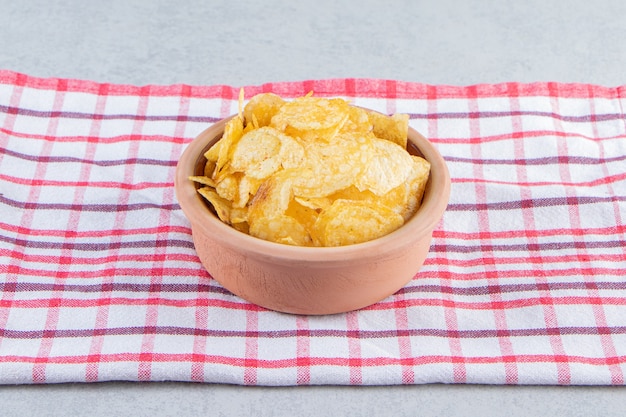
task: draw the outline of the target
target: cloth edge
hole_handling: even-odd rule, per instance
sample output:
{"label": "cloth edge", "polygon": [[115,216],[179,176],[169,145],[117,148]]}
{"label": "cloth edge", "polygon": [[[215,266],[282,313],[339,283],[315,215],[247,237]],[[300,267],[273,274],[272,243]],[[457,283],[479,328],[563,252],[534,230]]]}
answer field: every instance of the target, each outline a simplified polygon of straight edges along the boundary
{"label": "cloth edge", "polygon": [[343,78],[309,79],[298,81],[285,81],[237,86],[223,84],[207,85],[194,85],[182,83],[170,84],[153,84],[139,85],[112,83],[92,80],[57,77],[41,77],[10,70],[0,69],[0,84],[9,84],[38,89],[61,89],[66,91],[115,95],[187,96],[192,97],[229,99],[237,100],[240,88],[244,88],[247,97],[264,92],[271,92],[288,97],[303,95],[312,91],[320,96],[341,94],[350,97],[393,98],[397,99],[423,97],[434,99],[449,98],[465,98],[523,96],[553,96],[577,98],[606,98],[613,99],[626,97],[626,85],[610,87],[591,83],[570,83],[554,81],[520,82],[515,81],[466,85],[430,84],[410,81],[370,78]]}

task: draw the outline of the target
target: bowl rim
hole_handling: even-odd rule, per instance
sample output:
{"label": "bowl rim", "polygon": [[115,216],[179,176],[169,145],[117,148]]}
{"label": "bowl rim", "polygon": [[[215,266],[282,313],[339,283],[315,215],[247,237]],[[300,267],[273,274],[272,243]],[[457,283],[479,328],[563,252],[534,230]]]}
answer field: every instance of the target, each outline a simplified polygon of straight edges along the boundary
{"label": "bowl rim", "polygon": [[412,245],[423,237],[432,235],[432,231],[440,220],[448,204],[450,191],[450,175],[445,161],[433,144],[413,128],[409,127],[408,142],[418,150],[431,165],[430,175],[421,205],[417,212],[399,228],[384,236],[365,242],[342,246],[328,247],[309,247],[288,245],[264,240],[239,231],[224,223],[208,209],[202,197],[197,191],[197,185],[187,178],[195,174],[196,167],[208,146],[221,138],[225,124],[237,114],[219,120],[207,128],[194,138],[184,150],[177,164],[175,175],[175,189],[177,200],[187,219],[191,222],[192,232],[194,228],[200,228],[224,247],[239,251],[245,251],[247,255],[270,262],[289,265],[307,263],[330,268],[342,264],[349,264],[363,259],[366,253],[368,259],[387,258],[390,253],[398,252],[398,257],[407,245]]}

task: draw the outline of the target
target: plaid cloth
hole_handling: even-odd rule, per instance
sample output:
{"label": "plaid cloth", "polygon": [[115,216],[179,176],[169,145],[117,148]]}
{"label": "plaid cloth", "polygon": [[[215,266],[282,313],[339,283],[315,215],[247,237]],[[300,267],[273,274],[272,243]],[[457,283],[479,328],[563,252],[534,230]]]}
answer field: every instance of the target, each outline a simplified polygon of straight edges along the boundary
{"label": "plaid cloth", "polygon": [[482,85],[459,87],[364,79],[342,79],[268,84],[246,87],[247,96],[268,90],[289,98],[313,91],[319,96],[343,96],[362,106],[389,113],[408,112],[411,125],[433,141],[448,162],[452,180],[451,204],[434,233],[431,253],[417,277],[396,294],[368,308],[344,314],[315,317],[280,314],[250,304],[228,293],[204,271],[194,251],[189,226],[174,197],[173,180],[177,160],[187,143],[214,121],[236,112],[239,86],[128,86],[67,79],[43,79],[0,70],[0,384],[122,380],[139,381],[173,380],[257,385],[474,383],[507,384],[623,385],[626,364],[626,87],[610,88],[595,85],[550,83]]}

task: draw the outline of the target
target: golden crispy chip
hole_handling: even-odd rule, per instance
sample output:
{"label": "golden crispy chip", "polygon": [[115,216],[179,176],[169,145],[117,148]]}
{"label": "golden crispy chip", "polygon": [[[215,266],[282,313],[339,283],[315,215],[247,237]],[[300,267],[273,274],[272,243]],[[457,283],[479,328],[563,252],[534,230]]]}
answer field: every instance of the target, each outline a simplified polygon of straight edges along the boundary
{"label": "golden crispy chip", "polygon": [[204,154],[204,155],[208,162],[217,162],[219,155],[220,148],[222,143],[220,139],[210,147]]}
{"label": "golden crispy chip", "polygon": [[332,201],[339,199],[352,200],[369,200],[373,201],[379,198],[369,190],[359,190],[356,186],[352,185],[348,187],[340,190],[329,196],[329,199]]}
{"label": "golden crispy chip", "polygon": [[381,139],[375,138],[372,140],[373,148],[373,156],[370,160],[363,174],[356,179],[355,185],[360,190],[369,190],[380,197],[407,180],[411,171],[413,162],[409,153],[404,149],[392,142]]}
{"label": "golden crispy chip", "polygon": [[369,137],[357,134],[341,134],[332,142],[319,141],[305,145],[305,157],[298,176],[294,180],[294,194],[299,197],[312,198],[325,197],[339,190],[350,186],[363,173],[373,156],[371,141]]}
{"label": "golden crispy chip", "polygon": [[231,225],[236,226],[236,225],[243,226],[247,228],[248,217],[248,213],[247,209],[242,208],[232,207],[230,214],[230,221]]}
{"label": "golden crispy chip", "polygon": [[210,202],[221,221],[228,224],[235,224],[247,222],[248,216],[248,210],[246,209],[233,207],[230,201],[222,197],[211,187],[203,187],[197,190],[206,200]]}
{"label": "golden crispy chip", "polygon": [[220,182],[216,184],[215,189],[219,196],[231,202],[231,205],[237,197],[239,189],[239,182],[237,178],[233,173],[224,177]]}
{"label": "golden crispy chip", "polygon": [[285,213],[285,214],[295,219],[308,231],[312,230],[314,224],[321,210],[317,208],[313,208],[301,203],[299,198],[295,198],[290,201],[290,203]]}
{"label": "golden crispy chip", "polygon": [[430,165],[426,160],[416,156],[412,156],[413,162],[411,171],[406,181],[391,190],[377,199],[379,203],[388,207],[403,217],[404,221],[406,221],[415,214],[420,205],[428,177]]}
{"label": "golden crispy chip", "polygon": [[278,112],[272,119],[271,125],[291,136],[300,138],[306,140],[315,140],[319,139],[328,141],[332,139],[349,117],[349,105],[345,100],[339,99],[331,99],[308,97],[302,97],[294,100],[283,105]]}
{"label": "golden crispy chip", "polygon": [[271,128],[265,127],[259,129],[250,131],[243,135],[241,139],[233,151],[230,163],[231,168],[253,178],[263,179],[274,173],[280,166],[279,154],[281,145],[281,140],[279,137],[281,133]]}
{"label": "golden crispy chip", "polygon": [[403,218],[392,210],[374,201],[358,201],[338,199],[326,210],[320,214],[314,226],[313,238],[323,246],[339,246],[359,243],[383,236],[399,228],[404,222]]}
{"label": "golden crispy chip", "polygon": [[213,179],[208,176],[190,176],[189,179],[200,184],[215,188],[217,184],[216,183]]}
{"label": "golden crispy chip", "polygon": [[245,208],[249,201],[251,197],[255,195],[258,189],[262,182],[262,180],[255,179],[244,175],[239,181],[239,186],[237,199],[233,203],[233,207],[241,208]]}
{"label": "golden crispy chip", "polygon": [[246,234],[250,234],[249,229],[249,224],[246,222],[234,222],[236,223],[232,223],[232,227],[237,230],[241,232]]}
{"label": "golden crispy chip", "polygon": [[243,104],[245,96],[243,88],[240,88],[238,99],[238,117],[242,120],[244,120],[243,111]]}
{"label": "golden crispy chip", "polygon": [[219,142],[220,142],[216,164],[216,172],[220,173],[231,158],[232,154],[232,150],[241,138],[243,135],[243,120],[237,116],[226,122],[225,129],[223,136]]}
{"label": "golden crispy chip", "polygon": [[286,211],[293,196],[292,185],[291,170],[283,170],[269,178],[260,185],[256,193],[248,205],[248,218],[251,223],[258,218],[265,217],[270,217],[278,213],[282,214]]}
{"label": "golden crispy chip", "polygon": [[279,243],[300,246],[310,246],[311,240],[310,236],[305,227],[292,217],[284,214],[277,214],[270,217],[262,217],[257,219],[252,223],[250,223],[249,231],[250,235],[263,239]]}
{"label": "golden crispy chip", "polygon": [[230,216],[232,208],[231,202],[219,196],[219,195],[213,188],[207,187],[204,187],[197,190],[206,200],[210,202],[219,218],[224,222],[230,224]]}
{"label": "golden crispy chip", "polygon": [[211,178],[212,178],[216,171],[216,161],[207,160],[207,161],[204,168],[204,176]]}
{"label": "golden crispy chip", "polygon": [[262,127],[270,125],[272,118],[286,102],[282,98],[275,94],[269,93],[264,93],[253,96],[245,106],[243,112],[243,116],[246,122],[256,126],[254,127],[256,128]]}
{"label": "golden crispy chip", "polygon": [[251,235],[263,239],[286,244],[308,246],[311,240],[308,230],[296,219],[285,213],[292,202],[292,196],[290,172],[284,170],[262,183],[250,204],[248,214],[249,231]]}
{"label": "golden crispy chip", "polygon": [[340,132],[363,133],[368,133],[373,131],[373,125],[369,117],[369,112],[364,109],[359,107],[349,106],[347,119],[341,128]]}
{"label": "golden crispy chip", "polygon": [[398,228],[416,212],[421,202],[430,169],[428,162],[407,152],[408,115],[387,116],[351,106],[343,99],[315,98],[310,94],[287,103],[274,94],[259,94],[243,106],[243,92],[240,92],[239,115],[228,122],[222,139],[205,153],[204,175],[192,176],[192,180],[204,186],[198,190],[213,207],[219,218],[237,230],[270,241],[299,246],[337,246],[362,242],[382,236]]}
{"label": "golden crispy chip", "polygon": [[294,201],[303,206],[315,211],[319,213],[327,208],[331,205],[334,200],[328,197],[304,197],[294,196]]}
{"label": "golden crispy chip", "polygon": [[404,205],[404,209],[401,213],[406,221],[414,214],[420,206],[429,176],[430,172],[430,163],[421,157],[412,156],[413,162],[413,171],[405,185],[406,191],[406,200]]}
{"label": "golden crispy chip", "polygon": [[408,133],[408,125],[409,117],[405,114],[396,114],[389,116],[374,112],[370,112],[369,115],[370,120],[373,125],[373,131],[376,136],[382,139],[388,140],[398,144],[402,148],[406,150]]}
{"label": "golden crispy chip", "polygon": [[299,166],[304,156],[304,148],[292,138],[271,127],[263,127],[258,129],[247,132],[240,140],[235,147],[230,164],[232,170],[245,173],[247,176],[258,179],[265,179],[282,167],[285,168],[291,168]]}

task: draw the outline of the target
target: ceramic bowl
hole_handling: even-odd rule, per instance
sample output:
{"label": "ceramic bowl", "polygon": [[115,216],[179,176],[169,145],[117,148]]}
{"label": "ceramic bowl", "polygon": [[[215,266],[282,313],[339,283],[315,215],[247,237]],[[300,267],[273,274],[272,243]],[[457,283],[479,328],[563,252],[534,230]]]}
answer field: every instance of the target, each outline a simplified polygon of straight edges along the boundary
{"label": "ceramic bowl", "polygon": [[316,315],[340,313],[367,307],[395,293],[415,277],[428,254],[433,231],[442,216],[447,205],[450,191],[450,178],[446,163],[434,146],[414,129],[409,128],[407,151],[431,162],[431,171],[420,209],[404,225],[392,233],[368,242],[338,247],[298,247],[266,241],[238,231],[220,221],[197,191],[197,185],[187,178],[192,175],[202,175],[206,160],[203,155],[208,148],[221,138],[228,118],[214,124],[201,133],[188,145],[178,162],[175,181],[176,196],[183,211],[190,222],[195,249],[203,265],[213,278],[232,293],[254,304],[276,311],[295,314]]}

